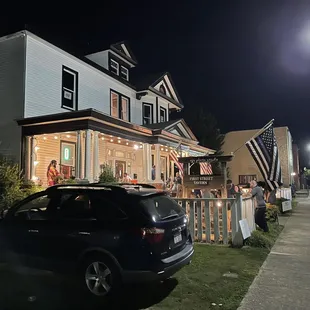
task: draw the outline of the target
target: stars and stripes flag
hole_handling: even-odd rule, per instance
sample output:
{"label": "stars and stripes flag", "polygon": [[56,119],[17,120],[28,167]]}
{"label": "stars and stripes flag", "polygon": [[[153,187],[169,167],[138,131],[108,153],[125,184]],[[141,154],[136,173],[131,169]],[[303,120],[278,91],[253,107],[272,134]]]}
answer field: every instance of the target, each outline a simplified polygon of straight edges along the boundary
{"label": "stars and stripes flag", "polygon": [[282,182],[282,176],[280,162],[279,157],[279,153],[272,123],[264,129],[263,132],[246,142],[246,145],[250,152],[258,167],[264,178],[266,183],[270,190],[274,190],[279,187]]}
{"label": "stars and stripes flag", "polygon": [[203,162],[201,163],[200,164],[200,175],[212,175],[213,173],[211,164],[207,162]]}
{"label": "stars and stripes flag", "polygon": [[170,153],[170,157],[173,162],[174,162],[177,167],[178,167],[180,176],[183,177],[184,172],[183,169],[183,164],[178,161],[178,156],[179,158],[178,152],[176,150],[172,150]]}

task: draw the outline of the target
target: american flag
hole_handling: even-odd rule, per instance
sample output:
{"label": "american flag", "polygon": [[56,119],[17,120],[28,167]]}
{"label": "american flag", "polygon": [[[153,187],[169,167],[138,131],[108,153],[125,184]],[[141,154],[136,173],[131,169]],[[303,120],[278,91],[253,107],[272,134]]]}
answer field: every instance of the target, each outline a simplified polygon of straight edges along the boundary
{"label": "american flag", "polygon": [[177,151],[173,150],[170,153],[170,157],[176,165],[178,167],[181,178],[183,175],[183,164],[178,161],[178,159],[179,155],[178,155]]}
{"label": "american flag", "polygon": [[282,183],[282,176],[278,149],[273,127],[271,124],[259,135],[246,142],[246,146],[247,146],[251,154],[262,174],[270,190],[273,190],[279,187],[279,183]]}
{"label": "american flag", "polygon": [[213,173],[211,164],[206,162],[202,162],[201,164],[200,162],[200,175],[212,175]]}

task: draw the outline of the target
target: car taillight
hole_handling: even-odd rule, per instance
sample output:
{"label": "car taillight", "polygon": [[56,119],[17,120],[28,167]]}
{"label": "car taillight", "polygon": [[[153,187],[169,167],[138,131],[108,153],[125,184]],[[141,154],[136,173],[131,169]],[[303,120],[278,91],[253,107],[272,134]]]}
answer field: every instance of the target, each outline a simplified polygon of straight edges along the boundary
{"label": "car taillight", "polygon": [[164,236],[165,229],[155,228],[141,228],[142,238],[146,240],[150,243],[152,244],[161,242]]}

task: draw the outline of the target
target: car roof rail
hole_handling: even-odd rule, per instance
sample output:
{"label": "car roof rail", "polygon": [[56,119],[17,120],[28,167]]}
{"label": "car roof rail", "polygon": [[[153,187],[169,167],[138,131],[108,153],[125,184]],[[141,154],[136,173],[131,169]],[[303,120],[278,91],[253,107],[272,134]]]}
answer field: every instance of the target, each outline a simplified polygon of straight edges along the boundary
{"label": "car roof rail", "polygon": [[73,189],[71,188],[80,189],[87,189],[100,190],[104,190],[119,191],[123,193],[127,193],[126,189],[120,186],[112,184],[89,183],[84,184],[75,183],[77,184],[58,184],[47,188],[47,191],[51,191],[59,189]]}
{"label": "car roof rail", "polygon": [[152,185],[144,183],[135,183],[137,184],[131,183],[117,183],[118,186],[125,187],[123,186],[130,187],[136,187],[143,188],[152,189],[156,189],[156,187]]}

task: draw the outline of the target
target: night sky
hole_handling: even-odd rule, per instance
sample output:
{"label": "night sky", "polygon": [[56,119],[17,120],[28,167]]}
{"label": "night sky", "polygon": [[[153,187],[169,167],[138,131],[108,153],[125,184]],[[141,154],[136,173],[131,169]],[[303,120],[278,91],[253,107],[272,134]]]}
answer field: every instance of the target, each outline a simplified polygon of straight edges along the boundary
{"label": "night sky", "polygon": [[[247,0],[179,1],[171,0],[166,2],[136,1],[118,2],[97,10],[98,16],[85,17],[81,14],[71,23],[52,20],[44,24],[28,23],[28,29],[59,46],[84,55],[105,48],[110,44],[123,40],[129,40],[130,46],[139,62],[137,70],[144,74],[169,71],[173,79],[186,107],[197,108],[204,105],[217,119],[222,133],[233,130],[260,128],[274,117],[276,126],[289,126],[294,140],[298,144],[306,164],[310,166],[310,152],[305,151],[307,145],[310,141],[309,123],[310,113],[310,1],[286,0],[251,1]],[[3,35],[23,29],[26,21],[2,18],[0,25],[0,34]]]}

